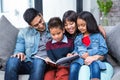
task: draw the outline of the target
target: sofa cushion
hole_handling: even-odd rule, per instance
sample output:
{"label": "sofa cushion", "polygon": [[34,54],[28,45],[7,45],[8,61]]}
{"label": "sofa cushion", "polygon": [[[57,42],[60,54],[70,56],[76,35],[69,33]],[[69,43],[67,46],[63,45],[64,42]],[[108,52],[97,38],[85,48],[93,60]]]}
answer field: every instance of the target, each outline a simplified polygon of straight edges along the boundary
{"label": "sofa cushion", "polygon": [[13,52],[15,46],[16,40],[17,35],[19,30],[12,25],[4,15],[2,17],[1,15],[0,22],[0,64],[2,64],[2,69],[4,69],[5,65],[5,63],[7,59]]}
{"label": "sofa cushion", "polygon": [[112,55],[120,64],[120,35],[119,37],[120,31],[120,24],[117,25],[112,28],[113,29],[108,32],[110,33],[107,33],[107,44],[110,51],[110,55]]}

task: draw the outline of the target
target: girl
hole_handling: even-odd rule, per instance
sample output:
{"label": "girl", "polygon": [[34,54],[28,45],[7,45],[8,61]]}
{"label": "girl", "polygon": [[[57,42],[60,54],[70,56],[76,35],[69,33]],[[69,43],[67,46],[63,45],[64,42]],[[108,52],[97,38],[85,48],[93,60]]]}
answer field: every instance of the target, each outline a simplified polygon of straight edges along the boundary
{"label": "girl", "polygon": [[106,68],[105,64],[100,60],[96,59],[98,58],[93,58],[94,55],[99,55],[103,56],[106,55],[108,50],[106,44],[105,40],[101,34],[98,28],[96,21],[94,17],[90,12],[84,11],[79,14],[78,13],[77,22],[78,30],[81,32],[76,38],[74,42],[75,46],[75,48],[73,52],[74,53],[79,54],[80,56],[80,58],[76,60],[71,64],[70,69],[70,76],[69,80],[78,80],[76,76],[76,71],[78,75],[78,71],[82,65],[89,65],[90,71],[90,78],[93,80],[99,80],[100,78],[100,72],[101,70],[105,70]]}
{"label": "girl", "polygon": [[[76,22],[77,18],[77,13],[71,10],[69,10],[65,12],[63,16],[63,23],[65,30],[65,35],[70,38],[75,39],[76,36],[79,32],[77,28],[77,23],[76,25],[77,20]],[[80,70],[80,71],[76,69],[78,71],[75,73],[78,73],[74,76],[76,76],[76,80],[85,80],[89,80],[90,72],[89,71],[89,67],[85,65],[83,65]],[[107,78],[107,80],[109,80],[111,78],[112,74],[110,73],[113,73],[113,69],[111,65],[109,63],[105,63],[107,69],[105,71],[101,71],[101,77],[102,75],[101,80],[105,79],[106,76]],[[101,26],[99,27],[98,27],[100,31],[104,36],[105,38],[106,35],[104,30]],[[97,59],[95,58],[99,59],[103,59],[103,56],[99,55],[95,55],[95,57],[94,55],[92,59]],[[79,79],[78,78],[79,75]]]}

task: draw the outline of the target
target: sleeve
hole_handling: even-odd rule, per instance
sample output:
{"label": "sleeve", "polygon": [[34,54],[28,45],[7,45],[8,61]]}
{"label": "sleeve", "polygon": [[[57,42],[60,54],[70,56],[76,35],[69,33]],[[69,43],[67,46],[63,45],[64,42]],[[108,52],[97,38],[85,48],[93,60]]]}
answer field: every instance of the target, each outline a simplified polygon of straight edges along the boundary
{"label": "sleeve", "polygon": [[103,55],[107,54],[108,50],[106,42],[102,35],[99,35],[99,42],[100,40],[99,45],[98,53],[96,54]]}
{"label": "sleeve", "polygon": [[25,31],[21,30],[20,31],[18,34],[16,44],[14,51],[14,54],[16,54],[20,52],[25,53],[25,43],[24,36],[23,32]]}
{"label": "sleeve", "polygon": [[76,53],[80,55],[80,57],[83,53],[87,52],[87,48],[82,44],[81,37],[78,36],[78,38],[77,36],[74,42],[74,49],[73,53]]}
{"label": "sleeve", "polygon": [[105,39],[103,37],[101,34],[98,34],[99,41],[98,45],[100,46],[98,48],[90,49],[88,51],[89,55],[92,56],[98,54],[99,55],[103,55],[107,54],[108,50]]}
{"label": "sleeve", "polygon": [[51,50],[50,43],[50,42],[49,40],[46,44],[46,47],[47,55],[53,62],[54,60],[54,56]]}

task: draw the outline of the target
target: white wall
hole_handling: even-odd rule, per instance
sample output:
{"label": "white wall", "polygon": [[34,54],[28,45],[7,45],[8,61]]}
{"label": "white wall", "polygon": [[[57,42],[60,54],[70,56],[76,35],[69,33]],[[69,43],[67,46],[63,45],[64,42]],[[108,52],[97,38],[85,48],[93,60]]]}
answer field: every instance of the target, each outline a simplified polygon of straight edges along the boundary
{"label": "white wall", "polygon": [[97,21],[98,25],[99,23],[99,11],[97,3],[97,0],[83,0],[83,11],[90,11],[94,16]]}
{"label": "white wall", "polygon": [[30,7],[34,7],[34,0],[30,2],[32,3],[28,3],[31,1],[27,0],[3,0],[3,6],[4,4],[3,9],[3,13],[0,13],[0,17],[2,15],[6,15],[4,16],[8,18],[7,19],[16,27],[19,28],[23,28],[27,26],[28,24],[24,21],[23,16],[24,11],[28,8]]}
{"label": "white wall", "polygon": [[43,16],[46,22],[48,22],[48,20],[52,17],[56,16],[62,18],[63,15],[65,11],[69,10],[73,10],[76,11],[76,0],[43,0]]}

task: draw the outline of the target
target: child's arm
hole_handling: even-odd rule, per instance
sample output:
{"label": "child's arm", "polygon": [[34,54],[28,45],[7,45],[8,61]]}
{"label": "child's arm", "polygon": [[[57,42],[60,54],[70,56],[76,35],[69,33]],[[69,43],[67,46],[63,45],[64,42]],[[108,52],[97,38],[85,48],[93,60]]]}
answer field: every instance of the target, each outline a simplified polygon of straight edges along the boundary
{"label": "child's arm", "polygon": [[[101,34],[95,34],[95,36],[98,41],[99,42],[95,44],[97,45],[97,44],[99,45],[95,47],[91,47],[93,48],[87,50],[87,52],[88,52],[90,56],[97,55],[103,55],[107,54],[108,50],[107,45],[105,40]],[[93,34],[93,36],[94,36],[94,35]]]}
{"label": "child's arm", "polygon": [[83,56],[81,55],[87,52],[87,50],[86,46],[83,45],[81,39],[81,35],[78,35],[74,41],[74,51],[71,53],[78,54],[81,56]]}
{"label": "child's arm", "polygon": [[49,40],[46,44],[46,46],[47,56],[52,60],[55,60],[53,59],[54,57],[54,56],[51,50],[50,44],[51,44]]}
{"label": "child's arm", "polygon": [[99,46],[98,53],[96,54],[103,55],[107,54],[108,50],[106,42],[102,35],[99,35]]}
{"label": "child's arm", "polygon": [[104,56],[99,55],[96,55],[92,56],[88,56],[84,61],[86,65],[90,65],[93,61],[102,60],[104,60]]}

